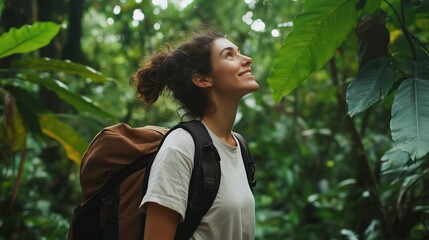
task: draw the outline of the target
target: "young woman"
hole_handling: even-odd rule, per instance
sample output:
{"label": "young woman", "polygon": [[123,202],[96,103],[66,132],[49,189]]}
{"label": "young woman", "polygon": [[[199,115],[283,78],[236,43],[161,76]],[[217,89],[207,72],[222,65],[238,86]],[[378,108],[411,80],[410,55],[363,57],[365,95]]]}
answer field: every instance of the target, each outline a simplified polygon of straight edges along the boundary
{"label": "young woman", "polygon": [[[138,94],[149,104],[154,103],[166,87],[180,103],[183,108],[190,117],[201,120],[208,131],[221,158],[221,179],[219,191],[211,208],[203,218],[191,239],[224,239],[229,240],[254,239],[255,227],[255,207],[253,195],[249,187],[238,143],[232,133],[232,128],[236,115],[239,102],[243,96],[257,90],[259,86],[252,74],[251,65],[252,59],[240,53],[239,48],[233,43],[215,31],[199,35],[184,43],[174,50],[157,53],[150,58],[148,63],[138,70],[133,76],[133,80],[136,86]],[[194,146],[192,138],[186,130],[177,129],[168,135],[155,159],[151,170],[148,189],[140,207],[142,211],[146,212],[145,240],[152,240],[174,239],[177,224],[183,221],[187,205],[188,187],[193,166]]]}

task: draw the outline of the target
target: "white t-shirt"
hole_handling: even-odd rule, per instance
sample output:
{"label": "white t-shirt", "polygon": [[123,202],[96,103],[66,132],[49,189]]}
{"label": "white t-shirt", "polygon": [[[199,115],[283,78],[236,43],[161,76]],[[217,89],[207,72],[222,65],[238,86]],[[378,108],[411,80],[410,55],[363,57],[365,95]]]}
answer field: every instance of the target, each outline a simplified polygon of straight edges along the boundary
{"label": "white t-shirt", "polygon": [[[223,141],[209,130],[208,130],[213,142],[219,153],[221,160],[221,179],[218,193],[212,206],[202,219],[199,226],[191,238],[193,240],[247,240],[254,239],[255,233],[255,204],[252,192],[249,187],[239,145],[237,140],[237,147],[232,146]],[[155,159],[151,169],[147,192],[142,201],[140,209],[145,212],[146,202],[154,202],[174,210],[180,214],[180,223],[184,220],[187,203],[188,190],[193,164],[194,153],[195,147],[191,136],[185,129],[176,129],[168,135]]]}

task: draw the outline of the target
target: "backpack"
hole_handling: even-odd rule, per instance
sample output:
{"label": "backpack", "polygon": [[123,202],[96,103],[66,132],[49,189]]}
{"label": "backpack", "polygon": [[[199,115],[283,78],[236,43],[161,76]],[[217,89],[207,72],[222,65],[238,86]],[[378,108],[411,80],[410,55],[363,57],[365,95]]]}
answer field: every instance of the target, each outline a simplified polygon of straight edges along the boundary
{"label": "backpack", "polygon": [[[195,144],[194,166],[191,177],[188,198],[188,203],[184,222],[178,224],[175,239],[189,239],[197,228],[202,218],[210,208],[217,194],[220,183],[220,158],[205,127],[200,121],[194,120],[187,122],[182,122],[170,129],[154,126],[149,126],[134,128],[122,123],[105,128],[94,137],[83,156],[80,171],[80,182],[84,199],[74,210],[74,215],[69,228],[68,240],[123,239],[143,239],[145,222],[145,215],[138,209],[143,197],[146,192],[151,165],[161,145],[168,133],[178,128],[183,128],[191,134]],[[233,132],[239,142],[249,185],[251,189],[257,184],[254,179],[255,165],[245,142],[240,134]]]}

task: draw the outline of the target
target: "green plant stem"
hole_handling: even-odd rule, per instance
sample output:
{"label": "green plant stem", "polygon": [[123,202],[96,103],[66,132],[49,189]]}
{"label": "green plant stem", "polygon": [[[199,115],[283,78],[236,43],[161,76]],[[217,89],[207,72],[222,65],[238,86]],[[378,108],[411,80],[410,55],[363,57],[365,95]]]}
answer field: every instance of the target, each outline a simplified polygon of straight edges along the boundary
{"label": "green plant stem", "polygon": [[336,64],[335,55],[329,62],[330,73],[333,84],[338,89],[337,94],[337,101],[339,105],[340,110],[345,118],[348,129],[350,135],[357,155],[359,160],[363,162],[365,174],[368,176],[369,181],[368,183],[371,194],[371,197],[375,205],[381,226],[384,238],[384,239],[388,240],[389,231],[382,205],[379,197],[379,193],[376,181],[373,173],[370,167],[369,161],[364,147],[360,137],[357,129],[353,120],[347,113],[347,105],[346,105],[344,89],[340,83],[338,79],[338,70]]}
{"label": "green plant stem", "polygon": [[27,150],[26,143],[25,141],[24,147],[21,153],[20,163],[19,166],[18,171],[18,175],[17,175],[13,191],[13,193],[10,204],[11,207],[11,209],[14,204],[17,198],[18,192],[22,177],[22,173],[23,175],[25,161],[27,157]]}
{"label": "green plant stem", "polygon": [[417,59],[417,58],[414,45],[412,41],[411,37],[412,35],[414,39],[415,38],[408,30],[405,25],[404,9],[402,5],[402,0],[401,3],[401,14],[398,13],[398,12],[389,1],[385,0],[383,1],[390,6],[389,7],[391,8],[398,19],[400,27],[404,34],[410,47],[411,53],[414,61],[418,60]]}
{"label": "green plant stem", "polygon": [[[415,36],[410,32],[408,30],[405,26],[404,19],[404,13],[403,8],[401,8],[402,18],[393,6],[386,0],[384,0],[389,6],[393,11],[398,19],[399,23],[400,21],[401,30],[404,32],[408,42],[413,50],[414,48],[414,47],[411,40],[413,40],[417,43],[418,43],[420,47],[424,49],[427,53],[429,53],[429,49]],[[414,49],[413,52],[414,54]]]}

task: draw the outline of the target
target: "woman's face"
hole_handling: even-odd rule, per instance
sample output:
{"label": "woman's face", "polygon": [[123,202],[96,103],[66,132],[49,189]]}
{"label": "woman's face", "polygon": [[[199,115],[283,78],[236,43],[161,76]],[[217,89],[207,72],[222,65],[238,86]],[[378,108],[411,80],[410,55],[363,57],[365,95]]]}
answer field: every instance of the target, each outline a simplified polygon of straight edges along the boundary
{"label": "woman's face", "polygon": [[212,71],[211,76],[213,79],[215,92],[216,90],[219,94],[232,97],[234,96],[241,97],[251,92],[256,91],[259,87],[258,83],[256,82],[251,70],[250,66],[252,62],[251,58],[241,54],[237,46],[230,41],[224,38],[218,38],[213,43],[211,57]]}

